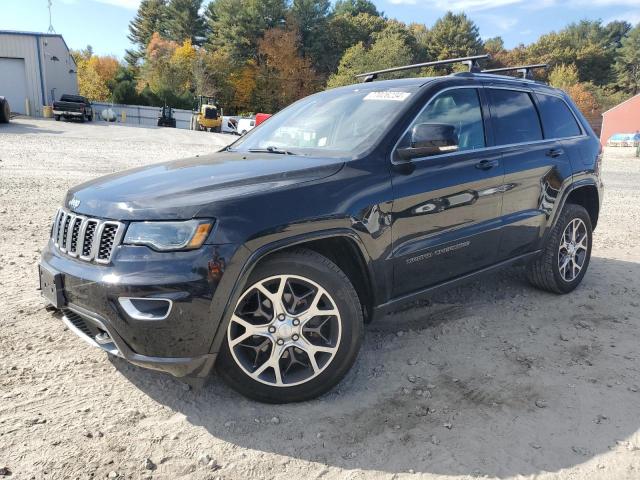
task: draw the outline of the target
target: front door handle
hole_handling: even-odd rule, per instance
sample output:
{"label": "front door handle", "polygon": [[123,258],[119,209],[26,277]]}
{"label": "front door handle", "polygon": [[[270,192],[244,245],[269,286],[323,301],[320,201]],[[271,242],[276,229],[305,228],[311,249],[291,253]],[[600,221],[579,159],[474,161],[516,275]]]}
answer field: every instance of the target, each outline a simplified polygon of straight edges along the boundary
{"label": "front door handle", "polygon": [[555,148],[547,151],[546,155],[552,158],[556,158],[564,154],[564,150],[560,148]]}
{"label": "front door handle", "polygon": [[480,162],[476,163],[475,167],[482,170],[488,170],[492,168],[496,167],[500,164],[498,160],[488,160],[484,159],[486,160],[481,160]]}

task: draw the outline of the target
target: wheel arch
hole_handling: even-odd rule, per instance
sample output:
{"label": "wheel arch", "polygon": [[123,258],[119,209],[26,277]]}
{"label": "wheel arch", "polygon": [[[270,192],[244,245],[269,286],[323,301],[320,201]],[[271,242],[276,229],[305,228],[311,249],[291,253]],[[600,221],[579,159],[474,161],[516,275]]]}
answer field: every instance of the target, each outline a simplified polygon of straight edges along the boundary
{"label": "wheel arch", "polygon": [[586,209],[589,215],[594,231],[598,221],[600,206],[598,188],[593,184],[586,184],[572,189],[568,194],[564,203],[570,203],[582,206]]}
{"label": "wheel arch", "polygon": [[[273,254],[296,248],[307,248],[323,255],[336,263],[344,272],[351,281],[359,297],[360,302],[363,308],[363,315],[366,323],[373,318],[373,308],[376,304],[375,293],[372,282],[373,280],[372,261],[362,241],[356,233],[348,229],[331,229],[288,238],[283,240],[268,243],[252,251],[242,266],[240,272],[235,281],[219,323],[210,348],[210,352],[218,352],[226,333],[226,329],[234,307],[240,296],[249,277],[257,265]],[[347,247],[350,254],[336,254],[340,247]]]}
{"label": "wheel arch", "polygon": [[594,230],[598,219],[600,207],[600,196],[601,192],[595,179],[591,178],[585,178],[567,185],[565,189],[561,191],[559,200],[556,207],[550,217],[547,226],[546,237],[550,231],[556,224],[564,207],[568,203],[573,203],[583,206],[589,213]]}

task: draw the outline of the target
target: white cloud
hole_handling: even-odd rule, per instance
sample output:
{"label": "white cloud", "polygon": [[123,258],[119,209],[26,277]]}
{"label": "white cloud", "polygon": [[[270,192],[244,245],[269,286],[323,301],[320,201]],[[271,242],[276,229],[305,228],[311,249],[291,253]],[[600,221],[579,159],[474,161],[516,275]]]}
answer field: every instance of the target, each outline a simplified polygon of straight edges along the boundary
{"label": "white cloud", "polygon": [[615,6],[624,7],[626,6],[637,7],[640,0],[590,0],[586,6],[584,0],[537,0],[533,1],[517,0],[387,0],[391,3],[397,5],[413,5],[428,8],[434,8],[444,11],[448,10],[459,11],[480,11],[515,5],[532,10],[538,10],[556,6],[565,6],[573,8],[613,7]]}
{"label": "white cloud", "polygon": [[[139,7],[140,0],[93,0],[94,2],[101,3],[123,8],[135,10]],[[55,0],[62,3],[72,5],[77,4],[79,0]]]}
{"label": "white cloud", "polygon": [[425,7],[432,7],[444,11],[448,10],[459,11],[479,11],[502,7],[510,5],[522,3],[525,0],[438,0],[389,0],[391,4],[417,5]]}
{"label": "white cloud", "polygon": [[136,10],[139,6],[141,0],[94,0],[98,2],[129,9]]}
{"label": "white cloud", "polygon": [[608,23],[612,21],[626,21],[635,26],[635,25],[640,24],[640,11],[625,11],[627,12],[622,12],[613,15],[605,20],[604,23]]}
{"label": "white cloud", "polygon": [[518,19],[511,15],[504,15],[484,13],[480,13],[476,15],[477,18],[485,21],[494,25],[498,29],[504,32],[511,30],[514,26],[518,24]]}
{"label": "white cloud", "polygon": [[583,0],[539,0],[535,2],[531,2],[526,5],[526,8],[534,10],[543,9],[547,7],[555,6],[577,8],[583,9],[586,8],[611,7],[617,6],[621,7],[625,7],[629,6],[633,7],[637,7],[639,4],[638,0],[591,0],[587,3]]}
{"label": "white cloud", "polygon": [[[627,6],[638,7],[638,0],[590,0],[589,4],[592,6]],[[573,3],[577,5],[584,5],[584,3],[579,0],[573,0]]]}

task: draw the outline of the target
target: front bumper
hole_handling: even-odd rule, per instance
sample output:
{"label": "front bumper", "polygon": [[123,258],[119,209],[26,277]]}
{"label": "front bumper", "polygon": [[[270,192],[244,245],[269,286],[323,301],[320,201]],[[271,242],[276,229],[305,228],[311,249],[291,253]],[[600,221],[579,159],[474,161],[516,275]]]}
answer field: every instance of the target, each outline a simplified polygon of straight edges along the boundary
{"label": "front bumper", "polygon": [[216,358],[216,354],[206,354],[195,357],[157,357],[139,354],[133,351],[127,344],[108,323],[95,314],[75,305],[69,304],[63,310],[63,321],[70,330],[91,346],[97,347],[112,355],[120,357],[138,366],[168,373],[178,377],[204,378],[208,375],[212,368]]}
{"label": "front bumper", "polygon": [[76,116],[81,117],[79,116],[83,116],[86,114],[83,112],[71,111],[67,111],[53,110],[53,114],[67,117],[68,116]]}
{"label": "front bumper", "polygon": [[[209,351],[218,328],[221,316],[212,310],[212,302],[229,260],[237,248],[233,245],[206,245],[197,250],[184,252],[156,252],[146,247],[119,245],[110,265],[101,265],[69,257],[58,250],[51,240],[42,254],[41,266],[49,271],[61,273],[64,304],[61,308],[65,324],[88,343],[143,367],[164,371],[178,377],[203,377],[208,374],[215,360],[216,354]],[[133,318],[118,300],[124,297],[143,299],[171,299],[171,307],[166,316],[151,319]]]}

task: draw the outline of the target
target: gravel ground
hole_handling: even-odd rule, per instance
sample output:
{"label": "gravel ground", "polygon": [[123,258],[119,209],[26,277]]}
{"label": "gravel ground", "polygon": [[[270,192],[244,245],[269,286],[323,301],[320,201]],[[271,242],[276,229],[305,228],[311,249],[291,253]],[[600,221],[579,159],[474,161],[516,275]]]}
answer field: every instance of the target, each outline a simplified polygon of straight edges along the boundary
{"label": "gravel ground", "polygon": [[80,124],[22,119],[0,127],[0,433],[0,473],[19,479],[115,478],[194,479],[373,479],[498,477],[503,478],[640,479],[640,249],[640,163],[627,148],[607,150],[603,168],[607,190],[588,275],[579,290],[562,298],[530,288],[517,268],[456,289],[369,326],[359,361],[339,388],[317,400],[297,405],[267,406],[241,398],[215,378],[201,391],[192,391],[171,377],[128,365],[86,345],[66,329],[59,319],[45,311],[36,287],[39,252],[46,240],[54,212],[68,187],[97,176],[143,164],[209,152],[233,137],[171,129],[143,129],[101,124]]}

